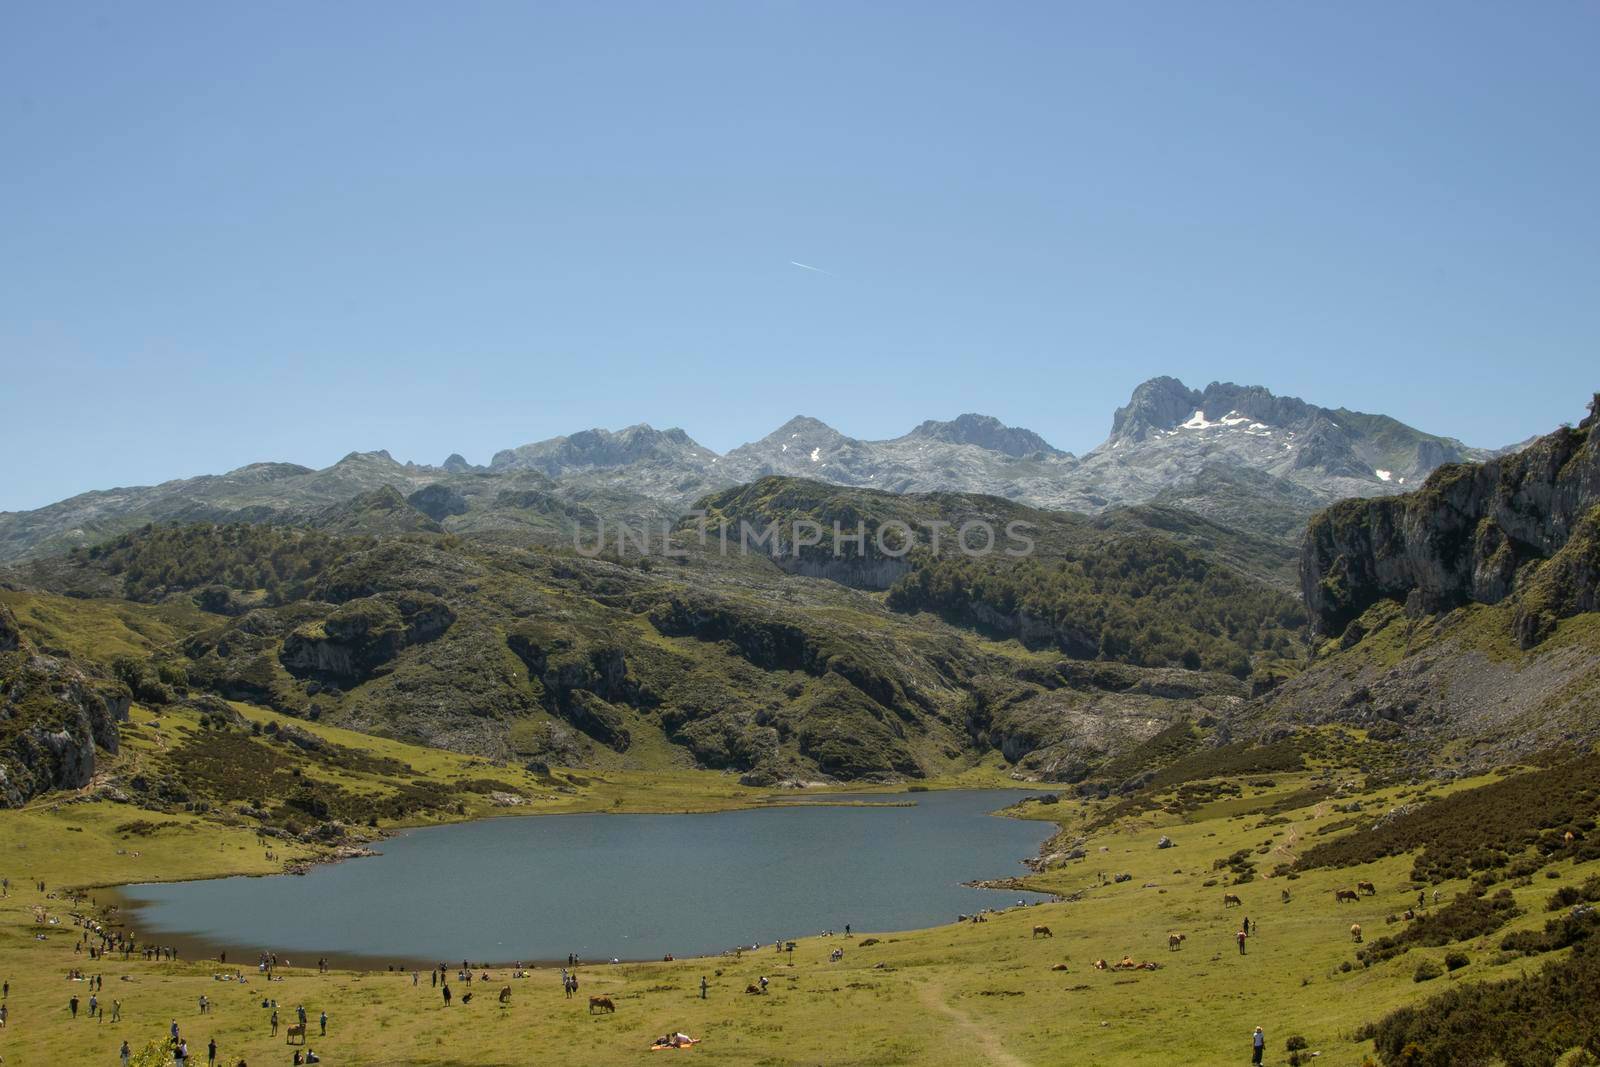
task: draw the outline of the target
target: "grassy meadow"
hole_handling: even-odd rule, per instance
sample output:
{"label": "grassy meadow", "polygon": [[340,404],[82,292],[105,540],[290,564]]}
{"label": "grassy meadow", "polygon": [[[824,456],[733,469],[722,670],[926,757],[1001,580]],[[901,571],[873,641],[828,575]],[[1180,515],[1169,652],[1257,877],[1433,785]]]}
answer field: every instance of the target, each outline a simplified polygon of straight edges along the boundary
{"label": "grassy meadow", "polygon": [[[1211,800],[1126,813],[1105,826],[1106,804],[1022,804],[1015,814],[1061,823],[1059,842],[1082,841],[1087,856],[1027,880],[1063,901],[995,913],[984,923],[801,940],[792,956],[767,949],[714,958],[582,967],[580,998],[564,999],[557,972],[545,967],[520,980],[498,966],[470,1004],[445,1006],[425,975],[416,989],[406,973],[290,970],[270,984],[247,966],[245,985],[215,980],[213,961],[90,960],[73,948],[79,933],[62,890],[131,881],[270,873],[308,850],[274,840],[274,860],[250,827],[56,795],[0,815],[0,870],[12,883],[0,907],[0,976],[10,982],[9,1023],[0,1036],[4,1064],[117,1064],[117,1047],[161,1038],[174,1019],[199,1055],[214,1036],[226,1065],[289,1063],[292,1051],[270,1032],[262,997],[275,999],[285,1020],[303,1003],[312,1018],[310,1046],[330,1065],[620,1064],[676,1055],[729,1064],[888,1064],[1097,1065],[1247,1062],[1252,1027],[1266,1028],[1270,1063],[1288,1063],[1287,1039],[1302,1035],[1321,1065],[1356,1067],[1371,1052],[1357,1028],[1451,983],[1518,973],[1530,965],[1497,953],[1506,930],[1539,928],[1550,891],[1600,871],[1600,862],[1554,864],[1557,874],[1512,889],[1523,912],[1511,925],[1464,947],[1471,963],[1429,983],[1412,980],[1421,960],[1441,961],[1444,949],[1417,949],[1369,968],[1356,964],[1349,924],[1362,923],[1368,942],[1399,928],[1384,921],[1417,901],[1408,855],[1356,867],[1271,876],[1341,818],[1326,798],[1295,807],[1314,771],[1244,782]],[[769,802],[770,793],[742,788],[730,776],[703,772],[575,772],[548,779],[465,757],[297,721],[333,744],[358,746],[374,760],[367,770],[307,764],[348,791],[383,792],[391,759],[439,781],[501,778],[531,798],[526,806],[499,810],[479,795],[441,819],[528,812],[710,810]],[[136,712],[120,760],[136,766],[201,730],[193,712]],[[89,998],[88,984],[67,980],[73,968],[104,976],[103,1006],[122,1001],[120,1023],[68,1015],[68,997]],[[651,1038],[676,1029],[703,1039],[692,1051],[652,1053]],[[1419,791],[1404,787],[1362,796],[1365,807],[1396,804]],[[1378,894],[1339,905],[1332,891],[1374,881]],[[943,784],[989,786],[1004,780],[988,767]],[[1095,959],[1156,962],[1156,970],[1097,970]],[[1246,914],[1257,927],[1241,957],[1232,936]],[[616,1014],[589,1014],[590,994],[611,997]],[[771,980],[766,996],[744,991],[764,975]],[[272,712],[240,708],[251,721],[271,721]],[[328,1036],[317,1036],[317,1015],[330,1016]],[[1224,907],[1224,891],[1239,894],[1243,907]],[[514,991],[504,1008],[494,994],[506,984]],[[1172,931],[1186,935],[1180,950],[1167,947]],[[1433,797],[1476,782],[1428,789]],[[196,1005],[203,994],[214,1007],[202,1017]],[[1463,884],[1441,887],[1446,903]]]}

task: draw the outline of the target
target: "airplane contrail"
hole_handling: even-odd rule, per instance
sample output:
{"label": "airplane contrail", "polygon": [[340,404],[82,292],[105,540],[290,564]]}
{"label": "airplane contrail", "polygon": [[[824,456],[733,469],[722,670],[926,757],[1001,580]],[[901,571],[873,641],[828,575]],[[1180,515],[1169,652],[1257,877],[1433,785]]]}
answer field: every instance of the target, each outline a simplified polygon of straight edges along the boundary
{"label": "airplane contrail", "polygon": [[825,270],[820,268],[797,261],[790,260],[789,264],[801,269],[832,276],[831,272]]}

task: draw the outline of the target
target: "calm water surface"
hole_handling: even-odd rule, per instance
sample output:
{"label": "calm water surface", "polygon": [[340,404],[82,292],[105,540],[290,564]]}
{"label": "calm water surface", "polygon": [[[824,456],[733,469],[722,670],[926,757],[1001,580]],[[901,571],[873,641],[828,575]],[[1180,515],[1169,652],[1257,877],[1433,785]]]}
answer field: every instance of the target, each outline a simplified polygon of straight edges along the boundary
{"label": "calm water surface", "polygon": [[833,929],[882,932],[950,922],[960,913],[1044,899],[1036,894],[966,888],[963,881],[1025,874],[1019,861],[1035,853],[1053,825],[988,815],[1024,795],[1008,790],[969,790],[861,798],[914,803],[913,807],[795,807],[695,815],[571,815],[504,818],[411,831],[379,844],[382,856],[317,867],[307,876],[251,877],[122,887],[121,902],[144,940],[164,934],[249,954],[267,948],[290,957],[324,955],[398,962],[472,959],[485,961],[554,960],[573,952],[588,959],[651,959],[667,954],[694,955]]}

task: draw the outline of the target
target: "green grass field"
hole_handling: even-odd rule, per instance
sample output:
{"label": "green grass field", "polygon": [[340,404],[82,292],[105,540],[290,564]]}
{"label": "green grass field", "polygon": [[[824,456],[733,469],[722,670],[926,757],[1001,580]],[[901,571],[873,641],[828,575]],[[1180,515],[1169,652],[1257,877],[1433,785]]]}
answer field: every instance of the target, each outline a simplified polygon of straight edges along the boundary
{"label": "green grass field", "polygon": [[[1087,835],[1086,858],[1029,880],[1070,900],[997,913],[986,923],[803,940],[792,957],[767,950],[706,959],[582,968],[582,996],[567,1001],[551,968],[515,981],[500,967],[469,1005],[444,1006],[425,975],[415,989],[408,974],[289,970],[269,985],[250,969],[246,986],[215,980],[213,962],[89,961],[75,950],[74,907],[55,893],[68,887],[272,871],[306,851],[274,844],[280,859],[270,862],[251,828],[56,795],[0,815],[0,872],[11,879],[11,894],[0,903],[0,975],[10,982],[9,1023],[0,1036],[4,1064],[115,1064],[122,1039],[139,1047],[176,1021],[199,1055],[214,1036],[225,1064],[288,1064],[292,1052],[270,1033],[262,997],[275,998],[284,1019],[303,1003],[313,1020],[310,1044],[327,1064],[415,1065],[616,1064],[679,1056],[731,1064],[1104,1065],[1248,1062],[1251,1029],[1266,1028],[1270,1063],[1287,1063],[1286,1039],[1299,1034],[1329,1067],[1358,1066],[1371,1049],[1352,1035],[1363,1024],[1457,982],[1520,973],[1529,962],[1495,963],[1501,931],[1464,947],[1471,965],[1427,984],[1412,981],[1421,959],[1441,960],[1443,949],[1417,949],[1372,968],[1355,967],[1349,924],[1361,922],[1369,940],[1396,930],[1384,921],[1416,900],[1407,856],[1355,868],[1270,877],[1338,817],[1326,801],[1271,816],[1252,812],[1303,789],[1311,775],[1301,771],[1180,815],[1144,811]],[[297,721],[330,741],[407,763],[432,778],[516,777],[533,801],[515,812],[709,810],[764,802],[770,794],[740,787],[731,776],[702,772],[573,774],[571,792],[542,792],[534,776],[460,756]],[[156,717],[138,709],[121,760],[136,763],[199,727],[183,712]],[[1600,867],[1559,862],[1560,881],[1541,877],[1514,891],[1525,912],[1507,930],[1542,926],[1544,897]],[[87,985],[66,978],[73,967],[104,976],[103,1004],[122,1001],[121,1023],[69,1017],[68,997],[88,998]],[[1090,821],[1091,808],[1068,802],[1020,808],[1025,817],[1054,819],[1071,839]],[[1255,879],[1239,886],[1213,863],[1244,849],[1255,866]],[[703,1039],[692,1051],[652,1053],[651,1038],[676,1029]],[[1371,879],[1380,892],[1338,905],[1332,892]],[[1004,780],[993,767],[939,785],[994,785]],[[1259,927],[1240,957],[1232,935],[1245,914]],[[1096,970],[1094,960],[1159,963],[1154,971]],[[350,772],[341,785],[381,790],[380,777]],[[589,994],[612,997],[616,1014],[588,1014]],[[1396,801],[1391,790],[1362,797],[1369,809]],[[772,982],[765,996],[744,992],[763,975]],[[158,827],[136,835],[125,829],[136,818]],[[504,1009],[493,994],[507,984],[514,994]],[[322,1010],[331,1018],[326,1039],[315,1033]],[[1238,893],[1243,907],[1223,907],[1224,891]],[[466,815],[499,813],[478,799]],[[269,722],[274,713],[246,707],[250,719]],[[1170,932],[1185,934],[1181,950],[1168,950]],[[202,993],[215,1005],[205,1017],[196,1008]],[[702,974],[711,983],[707,1000],[697,996]],[[1164,833],[1177,847],[1157,848]]]}

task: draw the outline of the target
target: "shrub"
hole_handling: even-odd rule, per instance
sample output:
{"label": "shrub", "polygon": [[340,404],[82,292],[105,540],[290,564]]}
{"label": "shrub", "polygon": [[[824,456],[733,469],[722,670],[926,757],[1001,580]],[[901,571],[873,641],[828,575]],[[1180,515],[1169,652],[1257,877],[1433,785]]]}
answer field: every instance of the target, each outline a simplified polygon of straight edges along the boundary
{"label": "shrub", "polygon": [[1582,836],[1571,846],[1564,845],[1564,832],[1582,833],[1584,824],[1600,812],[1600,791],[1594,784],[1600,777],[1600,753],[1593,753],[1442,797],[1384,817],[1368,831],[1317,844],[1300,857],[1300,869],[1353,866],[1422,849],[1411,872],[1413,880],[1432,883],[1471,876],[1475,871],[1497,871],[1531,847],[1541,856],[1569,855],[1576,860],[1600,857],[1600,841]]}
{"label": "shrub", "polygon": [[1600,1043],[1600,1014],[1592,1009],[1600,999],[1600,943],[1590,941],[1577,944],[1569,957],[1549,963],[1533,974],[1497,982],[1461,982],[1424,1002],[1392,1012],[1372,1028],[1378,1056],[1387,1067],[1452,1067],[1501,1061],[1513,1067],[1530,1067],[1554,1063],[1568,1050]]}
{"label": "shrub", "polygon": [[1446,954],[1444,960],[1446,969],[1453,972],[1469,965],[1470,961],[1469,957],[1465,953],[1458,951],[1453,951]]}
{"label": "shrub", "polygon": [[1309,1043],[1305,1037],[1299,1035],[1295,1035],[1288,1038],[1286,1042],[1286,1050],[1292,1052],[1303,1050],[1309,1047]]}
{"label": "shrub", "polygon": [[1414,973],[1414,981],[1419,983],[1435,979],[1444,973],[1443,969],[1436,963],[1430,960],[1426,960],[1419,964]]}
{"label": "shrub", "polygon": [[1503,889],[1491,896],[1479,897],[1462,893],[1449,905],[1433,913],[1420,916],[1396,935],[1377,939],[1358,953],[1358,957],[1368,964],[1385,961],[1402,954],[1413,947],[1437,947],[1482,936],[1498,929],[1520,913],[1510,890]]}

